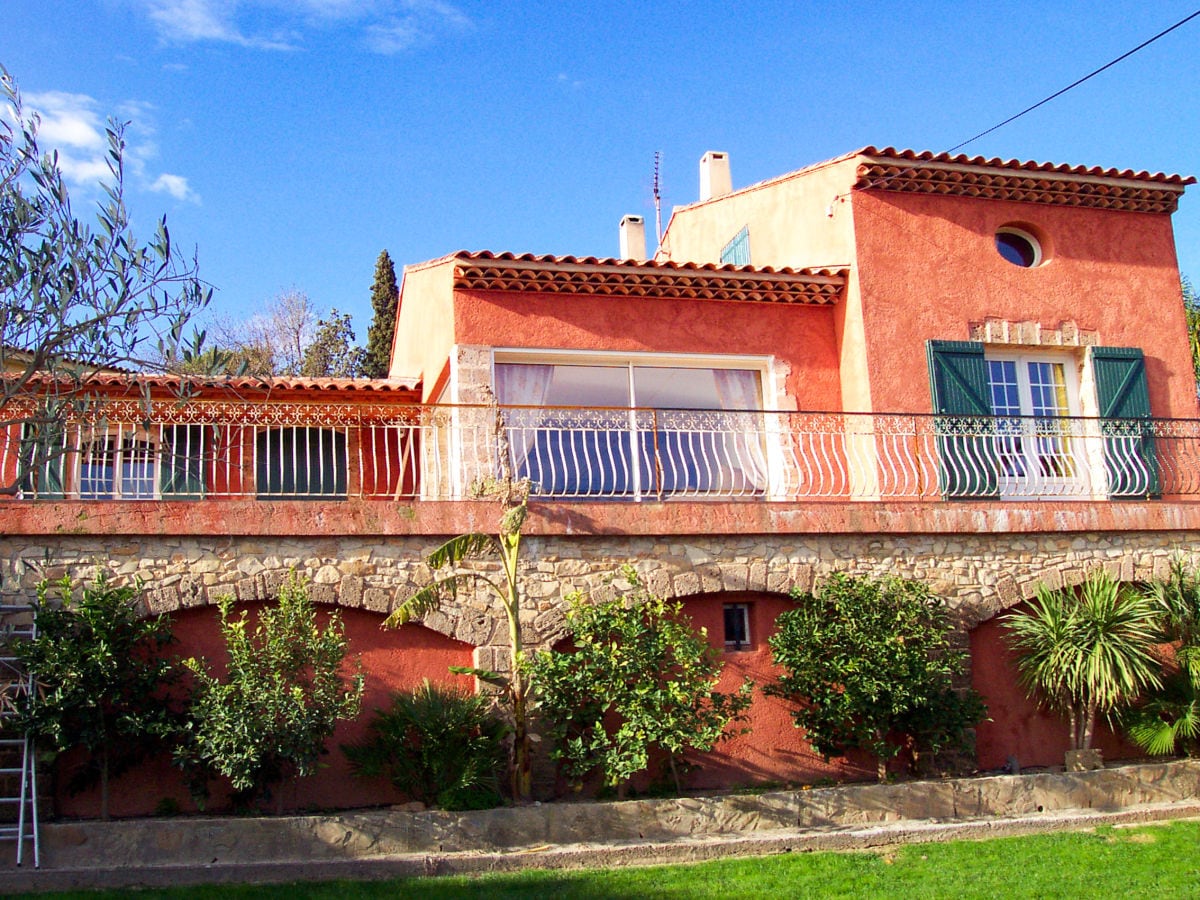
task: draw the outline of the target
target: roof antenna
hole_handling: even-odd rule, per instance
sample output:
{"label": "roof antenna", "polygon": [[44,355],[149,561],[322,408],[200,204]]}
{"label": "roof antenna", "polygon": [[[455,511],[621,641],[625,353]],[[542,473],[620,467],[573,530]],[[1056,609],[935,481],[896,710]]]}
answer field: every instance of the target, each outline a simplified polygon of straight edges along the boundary
{"label": "roof antenna", "polygon": [[661,244],[662,231],[661,214],[660,166],[661,156],[661,151],[655,151],[654,156],[653,189],[653,195],[656,218],[656,244]]}

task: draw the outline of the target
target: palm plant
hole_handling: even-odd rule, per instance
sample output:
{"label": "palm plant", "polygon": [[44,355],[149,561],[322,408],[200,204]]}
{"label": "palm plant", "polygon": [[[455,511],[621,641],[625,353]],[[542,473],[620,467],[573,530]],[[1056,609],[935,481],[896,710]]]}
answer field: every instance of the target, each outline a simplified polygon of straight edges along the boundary
{"label": "palm plant", "polygon": [[1173,665],[1166,659],[1168,671],[1163,680],[1163,686],[1144,703],[1129,710],[1121,717],[1126,734],[1140,747],[1153,755],[1164,755],[1184,750],[1190,755],[1200,754],[1200,571],[1189,572],[1181,560],[1174,560],[1167,579],[1154,582],[1146,592],[1159,610],[1162,623],[1161,640],[1174,646]]}
{"label": "palm plant", "polygon": [[1160,664],[1154,650],[1159,641],[1158,608],[1152,599],[1141,593],[1123,588],[1101,569],[1089,575],[1079,591],[1050,589],[1041,584],[1027,609],[1005,617],[1010,645],[1018,655],[1019,678],[1028,695],[1068,719],[1071,750],[1090,749],[1097,717],[1101,712],[1110,717],[1118,708],[1135,700],[1144,690],[1160,686]]}
{"label": "palm plant", "polygon": [[[386,618],[382,627],[394,628],[438,610],[444,602],[453,602],[460,587],[483,585],[504,611],[508,627],[509,671],[508,675],[481,669],[452,667],[453,672],[472,675],[505,691],[512,718],[513,752],[511,775],[512,797],[518,801],[528,801],[532,793],[532,759],[528,724],[530,691],[525,668],[520,612],[520,585],[518,569],[522,528],[527,514],[531,483],[527,480],[513,478],[506,432],[499,406],[493,402],[497,456],[501,477],[474,486],[476,495],[498,498],[502,508],[497,534],[474,532],[453,537],[426,557],[426,564],[437,574],[434,580],[411,595]],[[499,561],[501,570],[498,578],[494,572],[479,568],[479,562]]]}

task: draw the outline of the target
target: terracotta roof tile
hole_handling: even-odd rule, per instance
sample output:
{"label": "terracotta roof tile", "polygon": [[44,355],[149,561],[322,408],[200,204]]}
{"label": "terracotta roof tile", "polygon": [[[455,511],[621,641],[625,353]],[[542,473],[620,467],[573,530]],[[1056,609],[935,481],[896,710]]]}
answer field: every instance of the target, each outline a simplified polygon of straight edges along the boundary
{"label": "terracotta roof tile", "polygon": [[91,386],[118,389],[135,389],[142,386],[153,388],[176,388],[186,380],[202,390],[230,390],[244,392],[291,391],[374,393],[391,395],[414,394],[419,388],[419,378],[381,379],[313,378],[280,376],[269,378],[253,376],[222,376],[207,378],[158,373],[130,373],[102,372],[90,376],[86,383]]}
{"label": "terracotta roof tile", "polygon": [[836,303],[844,292],[847,270],[842,268],[801,269],[631,260],[608,258],[460,251],[442,259],[455,262],[454,287],[460,290],[478,290],[553,293],[569,295],[622,296],[820,304]]}
{"label": "terracotta roof tile", "polygon": [[848,156],[866,158],[858,165],[855,189],[926,193],[1164,214],[1173,213],[1185,186],[1196,182],[1195,177],[1119,169],[991,158],[868,146]]}

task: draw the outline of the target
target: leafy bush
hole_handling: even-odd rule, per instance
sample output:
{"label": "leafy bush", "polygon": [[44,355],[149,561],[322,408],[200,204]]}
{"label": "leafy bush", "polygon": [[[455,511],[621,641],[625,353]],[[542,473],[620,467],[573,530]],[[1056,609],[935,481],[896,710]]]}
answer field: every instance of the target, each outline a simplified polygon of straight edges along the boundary
{"label": "leafy bush", "polygon": [[1146,701],[1124,712],[1120,718],[1123,729],[1136,744],[1149,753],[1157,755],[1185,752],[1191,756],[1200,755],[1200,572],[1189,572],[1180,560],[1175,560],[1167,579],[1154,582],[1147,593],[1156,605],[1161,623],[1160,641],[1171,646],[1171,652],[1161,659],[1165,670],[1160,689],[1148,689]]}
{"label": "leafy bush", "polygon": [[[213,674],[205,660],[192,658],[184,662],[196,678],[188,739],[176,759],[192,775],[194,787],[202,786],[211,772],[228,777],[236,791],[246,799],[269,793],[271,787],[286,779],[312,775],[338,720],[357,717],[364,685],[362,673],[356,673],[346,685],[341,672],[346,650],[344,630],[337,614],[330,615],[325,628],[318,627],[316,613],[304,583],[292,575],[280,588],[277,606],[261,608],[252,631],[246,611],[234,619],[232,597],[220,601],[220,625],[229,658],[225,680]],[[282,795],[278,796],[278,810],[282,809]]]}
{"label": "leafy bush", "polygon": [[589,605],[581,595],[572,596],[566,622],[575,648],[569,651],[540,651],[530,663],[533,684],[539,695],[545,725],[553,741],[552,756],[562,762],[568,777],[578,784],[591,772],[598,769],[607,785],[623,790],[628,778],[648,768],[654,748],[665,751],[676,789],[680,790],[679,759],[688,748],[706,752],[730,734],[730,724],[744,720],[753,685],[748,681],[730,695],[714,690],[722,668],[717,650],[710,646],[704,632],[694,629],[678,603],[670,604],[645,592],[632,569],[622,573],[634,586],[630,597]]}
{"label": "leafy bush", "polygon": [[1027,693],[1068,719],[1071,749],[1090,749],[1098,713],[1109,715],[1138,698],[1143,690],[1160,686],[1160,664],[1154,649],[1161,639],[1159,613],[1152,598],[1116,583],[1104,570],[1096,570],[1086,580],[1080,589],[1051,590],[1040,584],[1028,608],[1006,616],[1009,644],[1018,656],[1018,673]]}
{"label": "leafy bush", "polygon": [[506,765],[503,739],[508,728],[492,714],[492,701],[487,697],[434,686],[426,679],[422,686],[410,692],[393,694],[390,708],[377,711],[369,727],[371,736],[357,744],[342,747],[356,774],[363,777],[385,776],[399,791],[416,800],[448,810],[483,809],[501,804],[498,775]]}
{"label": "leafy bush", "polygon": [[40,583],[35,608],[37,638],[17,644],[16,654],[35,678],[36,688],[19,711],[19,725],[35,735],[41,748],[61,752],[80,746],[88,752],[88,763],[68,780],[68,789],[75,792],[100,782],[102,817],[108,818],[108,781],[138,763],[178,726],[166,693],[177,672],[161,655],[172,640],[168,618],[143,618],[139,611],[140,586],[114,587],[100,570],[76,599],[69,577],[56,583],[59,603],[50,600],[51,584]]}
{"label": "leafy bush", "polygon": [[814,593],[791,592],[798,606],[781,614],[768,642],[783,673],[765,692],[796,702],[793,722],[805,731],[812,748],[827,758],[858,748],[876,757],[879,780],[886,779],[887,762],[906,746],[913,755],[965,748],[968,730],[985,716],[985,707],[975,691],[956,692],[952,684],[964,671],[965,654],[950,648],[948,616],[944,604],[921,583],[895,578],[877,580],[834,574]]}

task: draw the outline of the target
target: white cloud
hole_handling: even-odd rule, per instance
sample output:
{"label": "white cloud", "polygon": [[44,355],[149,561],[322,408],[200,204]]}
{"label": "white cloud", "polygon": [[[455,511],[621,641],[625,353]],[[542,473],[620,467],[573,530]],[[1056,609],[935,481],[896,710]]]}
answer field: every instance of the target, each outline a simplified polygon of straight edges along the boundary
{"label": "white cloud", "polygon": [[163,173],[149,186],[149,190],[160,193],[166,193],[181,201],[189,201],[199,203],[199,197],[190,187],[186,178],[178,175]]}
{"label": "white cloud", "polygon": [[302,46],[305,32],[340,27],[352,27],[357,30],[364,45],[375,53],[392,54],[435,40],[449,30],[462,30],[471,26],[471,20],[457,7],[442,0],[129,0],[150,19],[162,40],[175,43],[220,42],[254,49],[289,50]]}
{"label": "white cloud", "polygon": [[103,152],[107,145],[103,122],[96,110],[96,102],[91,96],[61,92],[46,92],[24,95],[23,100],[27,111],[36,111],[40,119],[39,133],[43,141],[61,148],[83,149]]}
{"label": "white cloud", "polygon": [[[107,124],[98,111],[100,103],[88,95],[52,91],[22,94],[25,117],[36,116],[38,121],[38,141],[42,152],[57,151],[59,167],[71,191],[89,195],[98,191],[100,184],[114,180],[109,166]],[[153,174],[150,167],[158,155],[154,109],[149,103],[129,100],[117,107],[114,118],[124,125],[124,162],[127,187],[165,193],[181,201],[199,202],[199,197],[190,187],[185,177],[172,174]]]}

